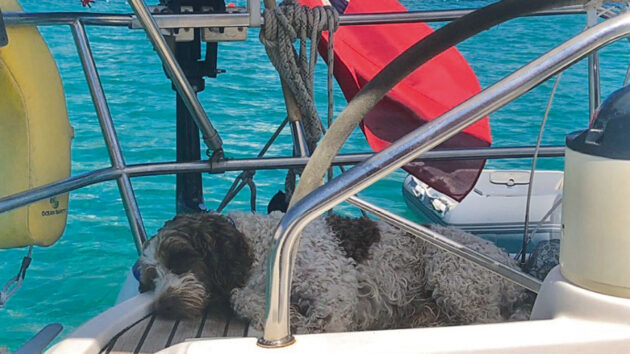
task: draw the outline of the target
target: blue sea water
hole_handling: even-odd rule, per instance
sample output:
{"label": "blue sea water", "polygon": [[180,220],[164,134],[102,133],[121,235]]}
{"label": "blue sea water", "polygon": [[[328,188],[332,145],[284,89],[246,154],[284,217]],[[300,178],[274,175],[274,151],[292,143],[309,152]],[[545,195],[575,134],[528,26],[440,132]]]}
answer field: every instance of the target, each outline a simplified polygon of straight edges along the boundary
{"label": "blue sea water", "polygon": [[[137,258],[116,183],[109,182],[71,192],[68,223],[64,236],[52,247],[34,249],[32,263],[23,286],[0,313],[0,345],[15,349],[48,323],[59,322],[65,326],[63,336],[113,304],[126,272]],[[175,115],[174,94],[154,52],[141,31],[122,28],[89,27],[88,33],[127,163],[170,161],[175,159]],[[207,81],[207,89],[200,94],[201,101],[224,140],[228,158],[254,157],[286,114],[277,75],[267,60],[256,30],[250,30],[247,42],[220,44],[218,66],[228,72]],[[458,46],[476,72],[484,88],[582,30],[585,24],[584,15],[547,18],[526,18],[501,25]],[[109,161],[88,90],[69,29],[65,27],[43,27],[41,31],[57,61],[63,80],[71,123],[75,130],[72,152],[72,173],[77,174],[109,166]],[[534,143],[553,82],[548,81],[490,117],[495,146],[514,146]],[[562,79],[543,140],[543,144],[562,144],[566,133],[585,127],[588,121],[586,65],[583,60],[567,71]],[[153,234],[167,220],[174,216],[175,177],[171,176],[135,178],[133,183],[148,233]],[[630,57],[627,43],[622,41],[602,50],[602,89],[604,96],[621,86]],[[413,219],[400,194],[404,172],[396,172],[361,193],[363,197]],[[271,196],[283,187],[284,171],[261,171],[256,176],[259,210],[264,210]],[[205,197],[208,208],[216,208],[237,174],[204,175]],[[492,2],[485,0],[402,0],[411,10],[479,7]],[[83,11],[78,0],[22,0],[26,11]],[[0,251],[0,285],[15,274],[26,249]],[[315,87],[319,111],[325,112],[326,89],[324,65],[320,60]],[[111,12],[131,12],[124,0],[97,1],[90,11]],[[285,156],[290,150],[290,133],[284,132],[268,156]],[[369,151],[360,133],[356,131],[348,141],[345,152]],[[489,163],[492,168],[527,168],[532,161],[525,159],[514,161],[497,160]],[[228,208],[246,210],[249,206],[249,193],[244,190]],[[562,169],[562,159],[542,159],[538,166],[545,169]],[[346,105],[341,91],[335,86],[336,114]]]}

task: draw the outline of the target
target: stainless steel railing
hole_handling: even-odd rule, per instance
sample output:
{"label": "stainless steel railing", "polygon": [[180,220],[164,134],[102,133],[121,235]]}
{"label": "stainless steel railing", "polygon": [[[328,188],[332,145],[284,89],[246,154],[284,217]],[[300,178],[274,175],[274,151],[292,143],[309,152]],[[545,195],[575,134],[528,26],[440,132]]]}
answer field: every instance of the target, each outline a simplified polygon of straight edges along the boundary
{"label": "stainless steel railing", "polygon": [[[115,129],[107,101],[93,57],[86,32],[83,25],[80,21],[76,21],[72,26],[72,31],[76,45],[95,107],[100,126],[104,136],[106,145],[113,168],[118,170],[124,169],[126,165],[118,138]],[[116,179],[137,249],[140,250],[147,237],[141,215],[130,179],[127,173],[122,172]]]}
{"label": "stainless steel railing", "polygon": [[[219,172],[252,169],[280,169],[304,166],[309,159],[302,157],[205,161],[182,163],[165,163],[126,166],[107,103],[94,62],[84,25],[140,27],[141,18],[149,33],[153,32],[153,44],[160,43],[161,34],[155,34],[156,29],[188,27],[237,26],[257,27],[261,25],[260,4],[255,0],[248,0],[248,13],[210,14],[147,15],[142,0],[131,0],[134,7],[141,15],[79,12],[74,13],[62,12],[39,13],[7,12],[3,14],[7,26],[32,25],[38,26],[59,25],[69,25],[75,38],[75,43],[90,89],[113,167],[74,176],[24,192],[0,198],[0,213],[49,197],[89,185],[110,180],[117,180],[123,202],[138,252],[146,238],[140,211],[136,201],[130,178],[137,176],[192,172]],[[473,11],[473,9],[458,10],[422,11],[404,13],[341,15],[341,25],[351,25],[421,21],[425,22],[448,21]],[[177,72],[181,73],[168,48],[162,46],[160,57],[168,72],[175,75],[174,83],[181,95],[188,98],[188,104],[203,135],[210,138],[206,141],[212,149],[220,149],[220,139],[195,96],[191,96],[188,81]],[[524,158],[533,156],[534,147],[500,148],[432,151],[426,154],[423,159]],[[335,165],[354,164],[371,157],[371,153],[338,156],[334,161]],[[568,7],[559,10],[540,12],[536,16],[585,13],[585,9],[578,7]],[[563,156],[563,147],[543,147],[540,156]]]}
{"label": "stainless steel railing", "polygon": [[[292,269],[291,258],[296,252],[300,229],[315,217],[344,199],[437,245],[469,259],[536,291],[537,283],[517,272],[494,265],[487,259],[447,241],[402,218],[391,216],[385,211],[352,196],[356,193],[400,166],[420,156],[424,159],[526,158],[534,155],[534,147],[459,149],[427,151],[473,122],[501,107],[586,54],[617,38],[630,33],[628,14],[593,28],[513,74],[431,123],[427,124],[380,153],[341,155],[334,160],[334,164],[360,164],[301,200],[283,219],[274,237],[274,246],[270,256],[269,291],[270,295],[263,341],[268,344],[283,344],[289,337],[288,298]],[[131,165],[126,165],[122,154],[83,26],[88,25],[139,27],[140,22],[152,39],[153,45],[160,45],[160,28],[199,27],[260,26],[259,16],[252,14],[147,15],[142,0],[130,0],[139,17],[127,14],[60,13],[27,13],[15,12],[3,13],[7,26],[24,25],[67,25],[71,26],[112,162],[111,167],[75,176],[24,192],[0,198],[0,213],[52,196],[108,180],[117,181],[138,250],[146,237],[130,180],[137,176],[193,172],[207,172],[216,173],[239,170],[285,168],[304,166],[309,159],[304,157],[291,157],[260,159],[248,159]],[[448,10],[382,14],[341,15],[341,25],[377,24],[419,21],[426,22],[449,21],[473,10]],[[178,76],[177,64],[167,47],[158,50],[163,63],[176,83],[182,96],[186,95],[186,79]],[[195,98],[190,97],[189,107],[205,137],[213,137],[216,132]],[[551,146],[540,149],[539,157],[564,156],[564,147]],[[584,8],[572,7],[535,14],[548,15],[585,13]],[[213,148],[220,149],[220,140],[217,136],[206,140]]]}
{"label": "stainless steel railing", "polygon": [[[26,191],[0,198],[0,213],[8,211],[37,201],[95,184],[119,178],[123,173],[131,177],[136,177],[195,172],[220,173],[231,171],[280,169],[303,167],[309,162],[307,157],[275,157],[269,158],[235,159],[216,161],[200,161],[180,163],[170,162],[147,164],[127,165],[121,168],[110,167],[77,175],[49,184]],[[450,160],[528,158],[533,156],[535,147],[513,147],[433,150],[422,156],[422,160]],[[359,154],[343,154],[336,157],[333,162],[334,166],[351,165],[359,163],[371,157],[374,153],[361,153]],[[564,157],[564,146],[547,146],[540,149],[539,157]]]}
{"label": "stainless steel railing", "polygon": [[[451,137],[466,127],[507,104],[583,57],[608,43],[630,34],[630,12],[606,21],[580,34],[500,81],[438,118],[424,125],[399,140],[386,149],[357,165],[343,174],[317,189],[294,205],[286,214],[275,232],[268,262],[267,305],[263,337],[258,340],[261,345],[274,347],[286,345],[294,340],[290,332],[289,315],[289,305],[290,291],[295,255],[298,249],[300,232],[307,224],[327,210],[346,200],[375,182]],[[527,285],[513,278],[509,278],[522,285]]]}
{"label": "stainless steel railing", "polygon": [[[34,25],[38,26],[59,25],[71,25],[78,19],[86,25],[111,26],[124,26],[132,28],[142,28],[138,19],[134,14],[79,12],[44,12],[36,13],[14,12],[3,12],[4,19],[7,25]],[[263,23],[261,19],[259,24],[250,20],[251,15],[246,13],[229,13],[224,14],[156,14],[152,15],[160,29],[176,28],[237,27],[258,27]],[[476,9],[460,9],[456,10],[422,11],[414,11],[402,13],[367,14],[340,15],[340,25],[344,26],[349,25],[382,24],[416,22],[442,22],[454,20],[475,10]],[[583,14],[587,11],[581,6],[572,6],[559,9],[539,12],[530,16],[564,15]]]}
{"label": "stainless steel railing", "polygon": [[193,88],[179,64],[161,32],[157,23],[143,0],[128,0],[140,23],[143,27],[149,39],[160,58],[169,77],[196,125],[202,133],[203,140],[209,149],[215,152],[222,152],[222,141],[218,133],[210,121]]}

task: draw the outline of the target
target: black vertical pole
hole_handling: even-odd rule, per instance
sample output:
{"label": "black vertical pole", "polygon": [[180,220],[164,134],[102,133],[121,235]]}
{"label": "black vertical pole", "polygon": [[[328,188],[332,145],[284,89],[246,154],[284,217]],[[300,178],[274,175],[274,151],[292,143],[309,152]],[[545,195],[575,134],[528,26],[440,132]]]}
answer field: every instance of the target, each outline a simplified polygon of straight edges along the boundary
{"label": "black vertical pole", "polygon": [[[205,59],[201,61],[201,40],[200,29],[194,29],[194,40],[185,42],[174,42],[175,56],[195,91],[200,92],[205,89],[205,82],[204,77],[216,77],[217,71],[217,43],[206,43]],[[177,116],[176,125],[176,136],[177,140],[176,147],[176,162],[187,162],[201,159],[200,133],[188,111],[179,95],[176,97],[176,112]],[[187,173],[176,175],[176,213],[192,213],[206,210],[203,197],[203,190],[201,173]],[[225,12],[225,6],[223,0],[171,0],[166,2],[171,11],[178,13],[181,6],[192,6],[195,13],[201,11],[202,6],[210,6],[213,12]]]}
{"label": "black vertical pole", "polygon": [[[176,102],[176,135],[177,140],[176,147],[176,158],[177,162],[185,162],[197,160],[201,159],[200,144],[200,133],[188,111],[179,95],[177,95]],[[203,194],[202,179],[200,173],[187,173],[185,174],[177,174],[176,181],[176,207],[177,213],[191,213],[198,212],[205,209]],[[199,70],[196,70],[200,56],[200,40],[198,30],[196,30],[195,37],[192,42],[177,42],[175,45],[175,56],[186,74],[187,77],[196,92],[202,91],[205,87],[203,78]]]}
{"label": "black vertical pole", "polygon": [[[177,149],[176,158],[177,162],[201,160],[199,131],[192,119],[180,96],[178,94],[176,103],[177,115],[176,127],[177,131]],[[184,174],[177,174],[176,181],[176,197],[177,213],[186,213],[197,212],[205,209],[202,187],[202,179],[200,173],[186,173]]]}

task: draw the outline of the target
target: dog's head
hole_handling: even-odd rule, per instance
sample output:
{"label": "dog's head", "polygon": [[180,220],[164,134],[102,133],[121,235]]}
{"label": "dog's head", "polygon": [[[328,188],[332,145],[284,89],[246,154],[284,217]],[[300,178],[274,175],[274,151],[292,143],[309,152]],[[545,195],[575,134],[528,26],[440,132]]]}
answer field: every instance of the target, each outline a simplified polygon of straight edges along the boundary
{"label": "dog's head", "polygon": [[201,214],[180,215],[167,222],[154,238],[147,243],[139,261],[140,279],[140,292],[155,290],[154,310],[161,316],[171,318],[192,318],[200,316],[209,304],[224,305],[229,301],[231,290],[243,286],[252,262],[249,249],[243,236],[226,217],[216,214],[199,213]]}

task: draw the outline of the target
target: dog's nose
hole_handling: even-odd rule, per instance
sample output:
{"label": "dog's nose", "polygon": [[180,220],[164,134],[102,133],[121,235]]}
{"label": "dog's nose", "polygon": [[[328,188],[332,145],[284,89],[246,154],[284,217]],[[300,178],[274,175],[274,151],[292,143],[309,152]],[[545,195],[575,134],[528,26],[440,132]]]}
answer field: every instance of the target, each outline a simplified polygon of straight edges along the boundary
{"label": "dog's nose", "polygon": [[180,320],[185,319],[194,319],[200,317],[204,312],[206,306],[205,297],[201,298],[186,296],[191,294],[183,293],[178,293],[171,290],[163,293],[156,298],[153,305],[154,311],[157,315],[163,318]]}

